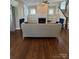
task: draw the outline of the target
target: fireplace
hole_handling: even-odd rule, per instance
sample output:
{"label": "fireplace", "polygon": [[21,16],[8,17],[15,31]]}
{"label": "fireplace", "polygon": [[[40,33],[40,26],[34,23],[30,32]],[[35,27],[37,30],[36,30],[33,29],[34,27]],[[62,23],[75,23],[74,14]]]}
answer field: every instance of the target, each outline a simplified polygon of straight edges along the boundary
{"label": "fireplace", "polygon": [[38,23],[46,23],[46,18],[38,18]]}

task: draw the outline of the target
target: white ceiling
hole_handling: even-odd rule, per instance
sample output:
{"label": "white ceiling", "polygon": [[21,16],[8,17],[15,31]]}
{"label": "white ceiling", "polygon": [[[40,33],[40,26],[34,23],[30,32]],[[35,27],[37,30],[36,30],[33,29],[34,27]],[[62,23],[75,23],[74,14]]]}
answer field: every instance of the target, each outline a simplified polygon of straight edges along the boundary
{"label": "white ceiling", "polygon": [[62,0],[24,0],[27,1],[29,3],[36,3],[44,1],[55,2],[64,1]]}
{"label": "white ceiling", "polygon": [[64,0],[24,0],[24,4],[25,3],[28,5],[32,5],[42,3],[43,1],[47,1],[51,4],[56,3],[63,1]]}
{"label": "white ceiling", "polygon": [[22,3],[24,3],[28,5],[34,5],[42,3],[43,1],[47,1],[51,4],[54,4],[65,0],[16,0]]}

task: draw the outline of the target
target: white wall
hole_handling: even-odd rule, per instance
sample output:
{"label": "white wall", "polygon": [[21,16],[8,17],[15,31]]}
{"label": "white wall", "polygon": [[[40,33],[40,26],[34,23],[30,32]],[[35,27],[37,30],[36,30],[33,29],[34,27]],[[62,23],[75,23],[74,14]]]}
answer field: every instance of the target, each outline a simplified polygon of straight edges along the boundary
{"label": "white wall", "polygon": [[27,21],[28,11],[28,7],[25,3],[24,6],[24,17],[26,23]]}
{"label": "white wall", "polygon": [[58,18],[57,15],[57,11],[58,13],[57,9],[57,5],[53,6],[49,6],[49,8],[53,8],[54,10],[54,14],[53,15],[49,15],[47,16],[48,20],[50,20],[54,22],[55,21],[56,22]]}
{"label": "white wall", "polygon": [[[57,15],[58,9],[57,11],[58,5],[59,4],[56,5],[52,6],[54,5],[50,6],[52,5],[48,6],[50,5],[42,6],[44,5],[40,5],[34,6],[36,5],[32,6],[28,6],[28,10],[30,10],[30,8],[36,8],[36,15],[30,16],[32,15],[28,15],[28,17],[27,18],[29,19],[27,19],[29,23],[30,22],[37,22],[38,24],[38,18],[40,17],[44,17],[48,20],[53,20],[54,21],[58,20]],[[54,14],[50,16],[49,14],[48,16],[48,8],[53,8],[54,10]]]}
{"label": "white wall", "polygon": [[10,5],[10,31],[14,31],[13,26],[13,20],[12,15],[13,17],[12,12],[12,7]]}
{"label": "white wall", "polygon": [[28,6],[28,13],[27,20],[28,22],[37,23],[37,11],[35,15],[30,15],[30,8],[35,8],[36,10],[36,6],[34,5],[32,6]]}
{"label": "white wall", "polygon": [[19,23],[19,19],[20,19],[24,17],[24,4],[22,2],[18,1],[11,1],[11,5],[14,6],[15,6],[15,13],[16,25],[16,29],[20,29]]}
{"label": "white wall", "polygon": [[67,6],[67,9],[65,13],[66,16],[69,17],[69,3]]}
{"label": "white wall", "polygon": [[[10,19],[10,31],[15,31],[17,26],[16,21],[18,18],[18,8],[17,10],[18,6],[18,1],[12,0],[11,1],[10,5],[11,4],[10,12],[11,10],[10,14],[11,12]],[[12,7],[14,7],[13,11],[12,8]]]}
{"label": "white wall", "polygon": [[17,11],[18,15],[17,13],[16,25],[16,28],[17,30],[20,29],[19,23],[19,19],[24,18],[24,4],[23,4],[19,2],[18,1]]}
{"label": "white wall", "polygon": [[[36,13],[37,14],[33,15],[28,14],[28,22],[38,23],[38,18],[41,17],[45,17],[47,20],[47,16],[48,6],[46,5],[35,5],[31,6],[28,6],[28,10],[30,10],[30,8],[35,8],[36,9]],[[28,11],[29,13],[31,12],[29,11]]]}

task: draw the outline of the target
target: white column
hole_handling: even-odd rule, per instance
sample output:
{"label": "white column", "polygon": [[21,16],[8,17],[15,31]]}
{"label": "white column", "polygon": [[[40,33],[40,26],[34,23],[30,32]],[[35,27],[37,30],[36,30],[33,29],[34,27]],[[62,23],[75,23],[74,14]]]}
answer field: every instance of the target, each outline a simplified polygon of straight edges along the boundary
{"label": "white column", "polygon": [[28,10],[28,8],[26,4],[24,4],[24,16],[25,22],[27,22]]}

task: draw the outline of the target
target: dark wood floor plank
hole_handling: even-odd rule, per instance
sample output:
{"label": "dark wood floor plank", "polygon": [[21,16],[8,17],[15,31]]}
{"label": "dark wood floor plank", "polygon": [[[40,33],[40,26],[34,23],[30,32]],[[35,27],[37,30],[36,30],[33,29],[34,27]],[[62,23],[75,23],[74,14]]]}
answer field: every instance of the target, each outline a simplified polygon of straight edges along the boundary
{"label": "dark wood floor plank", "polygon": [[21,31],[11,32],[11,34],[10,39],[11,37],[10,44],[10,55],[11,53],[10,58],[13,59],[70,59],[68,58],[69,56],[68,57],[69,51],[69,36],[68,38],[69,34],[68,36],[68,31],[63,30],[63,31],[60,32],[60,37],[62,37],[58,39],[54,38],[44,38],[46,39],[42,38],[38,39],[40,38],[25,38],[25,40],[23,40],[22,36]]}

